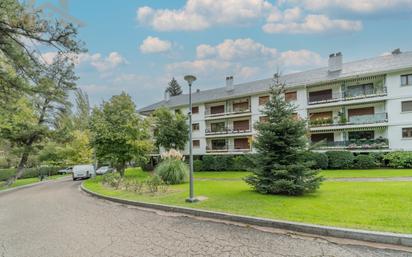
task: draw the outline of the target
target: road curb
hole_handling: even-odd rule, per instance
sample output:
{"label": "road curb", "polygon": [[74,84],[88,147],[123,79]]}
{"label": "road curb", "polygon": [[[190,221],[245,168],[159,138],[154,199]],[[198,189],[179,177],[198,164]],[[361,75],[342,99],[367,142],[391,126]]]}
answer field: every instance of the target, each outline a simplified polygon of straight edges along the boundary
{"label": "road curb", "polygon": [[63,177],[61,178],[60,178],[48,180],[41,181],[25,185],[14,187],[2,190],[0,190],[0,195],[3,194],[10,192],[19,190],[21,189],[33,187],[39,185],[61,180],[67,177]]}
{"label": "road curb", "polygon": [[383,232],[379,232],[362,230],[341,228],[336,227],[316,225],[303,223],[268,219],[239,215],[195,209],[183,207],[149,203],[135,201],[106,196],[92,191],[84,187],[83,182],[81,185],[81,190],[89,194],[98,198],[107,200],[118,203],[148,208],[156,209],[164,211],[182,213],[201,217],[224,220],[252,225],[282,229],[304,233],[317,235],[365,241],[377,243],[398,245],[403,246],[412,247],[412,234],[403,234]]}

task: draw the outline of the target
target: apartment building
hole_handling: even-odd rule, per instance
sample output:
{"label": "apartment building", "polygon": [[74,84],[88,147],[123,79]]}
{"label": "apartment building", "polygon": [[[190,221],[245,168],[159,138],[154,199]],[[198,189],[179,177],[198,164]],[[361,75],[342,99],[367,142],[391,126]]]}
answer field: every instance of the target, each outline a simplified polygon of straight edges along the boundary
{"label": "apartment building", "polygon": [[[343,55],[339,53],[329,55],[328,67],[280,76],[279,81],[286,84],[285,99],[297,107],[295,117],[308,120],[309,142],[315,146],[317,151],[338,150],[347,150],[358,152],[412,150],[412,52],[402,52],[398,49],[387,55],[351,62],[343,63]],[[269,89],[274,79],[266,79],[235,85],[233,77],[227,77],[225,86],[213,89],[197,91],[192,94],[193,106],[192,112],[193,144],[194,155],[219,154],[237,154],[253,152],[252,143],[257,132],[253,129],[253,123],[266,120],[261,111],[269,97]],[[163,105],[174,111],[188,113],[188,95],[180,95],[175,97],[167,97],[161,101],[140,109],[139,113],[146,115]]]}

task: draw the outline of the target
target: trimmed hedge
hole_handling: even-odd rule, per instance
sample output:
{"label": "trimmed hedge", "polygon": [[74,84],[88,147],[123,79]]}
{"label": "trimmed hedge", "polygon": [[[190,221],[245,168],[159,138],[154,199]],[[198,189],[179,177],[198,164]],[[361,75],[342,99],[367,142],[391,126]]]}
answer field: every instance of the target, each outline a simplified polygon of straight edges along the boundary
{"label": "trimmed hedge", "polygon": [[397,151],[395,152],[391,152],[387,154],[384,156],[384,160],[387,162],[387,166],[394,168],[412,168],[412,152],[401,151]]}
{"label": "trimmed hedge", "polygon": [[194,168],[194,171],[245,171],[250,170],[253,166],[252,158],[251,155],[240,155],[236,156],[224,155],[206,155],[201,159],[195,160],[193,164]]}
{"label": "trimmed hedge", "polygon": [[[29,178],[39,177],[41,175],[45,175],[49,176],[56,175],[58,174],[58,170],[62,168],[60,167],[40,167],[38,168],[26,168],[24,174],[20,178],[20,179]],[[16,170],[17,169],[1,169],[0,172],[0,181],[4,181],[6,180],[15,174]]]}
{"label": "trimmed hedge", "polygon": [[328,156],[324,153],[315,152],[309,151],[307,151],[303,153],[303,160],[307,162],[311,162],[312,163],[311,168],[314,169],[327,169],[329,164],[328,161]]}
{"label": "trimmed hedge", "polygon": [[379,166],[377,161],[376,161],[375,157],[369,154],[360,154],[355,157],[355,160],[354,167],[358,169],[368,169],[375,168]]}
{"label": "trimmed hedge", "polygon": [[351,152],[347,151],[329,151],[325,153],[328,157],[328,163],[329,163],[328,167],[331,169],[347,169],[353,167],[354,161],[354,156]]}

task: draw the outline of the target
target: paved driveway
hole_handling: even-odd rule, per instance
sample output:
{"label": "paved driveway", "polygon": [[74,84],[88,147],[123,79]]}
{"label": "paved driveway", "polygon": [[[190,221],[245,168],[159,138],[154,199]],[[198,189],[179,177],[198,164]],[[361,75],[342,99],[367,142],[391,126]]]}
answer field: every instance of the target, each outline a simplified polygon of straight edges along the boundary
{"label": "paved driveway", "polygon": [[53,182],[0,195],[0,257],[28,257],[32,256],[51,257],[111,256],[275,256],[358,256],[362,257],[375,256],[412,256],[406,252],[378,249],[365,246],[356,246],[333,243],[322,239],[290,235],[283,232],[266,232],[252,228],[214,222],[177,215],[154,212],[121,205],[93,198],[78,190],[81,182],[65,180]]}

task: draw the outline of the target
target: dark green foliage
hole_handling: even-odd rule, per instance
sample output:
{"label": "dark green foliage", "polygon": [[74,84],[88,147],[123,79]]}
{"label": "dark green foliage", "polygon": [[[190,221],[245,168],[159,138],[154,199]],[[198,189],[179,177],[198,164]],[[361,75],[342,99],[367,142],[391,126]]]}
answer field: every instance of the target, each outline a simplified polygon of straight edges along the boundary
{"label": "dark green foliage", "polygon": [[394,168],[412,168],[412,152],[401,151],[397,151],[395,152],[391,152],[386,154],[384,158],[385,162],[386,161],[388,166]]}
{"label": "dark green foliage", "polygon": [[226,171],[233,170],[233,158],[232,156],[218,155],[212,156],[214,155],[206,155],[203,157],[202,166],[202,170],[205,171]]}
{"label": "dark green foliage", "polygon": [[203,171],[203,164],[202,160],[194,160],[193,163],[193,168],[195,172],[198,171]]}
{"label": "dark green foliage", "polygon": [[240,171],[249,171],[253,170],[254,165],[253,162],[253,155],[251,154],[247,155],[242,155],[234,156],[233,159],[233,169],[231,170]]}
{"label": "dark green foliage", "polygon": [[311,162],[311,168],[316,169],[327,169],[328,167],[328,157],[325,153],[321,153],[309,151],[307,151],[303,153],[303,160],[306,162]]}
{"label": "dark green foliage", "polygon": [[155,143],[156,147],[162,147],[168,150],[172,149],[183,150],[188,140],[189,132],[189,127],[187,122],[187,118],[185,115],[178,113],[174,113],[165,107],[157,108],[153,115],[155,122],[155,126],[154,133]]}
{"label": "dark green foliage", "polygon": [[170,95],[171,96],[176,96],[182,94],[182,90],[181,87],[175,79],[176,78],[172,78],[172,79],[168,84],[168,86],[166,90]]}
{"label": "dark green foliage", "polygon": [[156,167],[155,172],[166,184],[180,184],[186,182],[188,178],[189,173],[189,169],[187,165],[187,164],[180,160],[171,158],[168,158],[160,162],[160,164]]}
{"label": "dark green foliage", "polygon": [[332,169],[347,169],[353,167],[354,161],[354,157],[352,153],[348,151],[329,151],[325,153],[328,157],[329,163],[329,168]]}
{"label": "dark green foliage", "polygon": [[354,167],[358,169],[369,169],[378,167],[378,164],[373,156],[369,154],[360,154],[355,157]]}
{"label": "dark green foliage", "polygon": [[302,161],[301,154],[305,150],[307,142],[306,136],[306,120],[293,119],[293,114],[296,110],[296,108],[284,100],[284,86],[275,80],[275,84],[271,89],[271,96],[262,113],[268,117],[268,122],[259,122],[254,126],[258,132],[254,145],[258,153],[254,157],[255,168],[252,175],[244,180],[260,193],[269,194],[301,195],[312,192],[319,188],[322,178],[318,176],[318,171],[310,168],[308,163]]}

